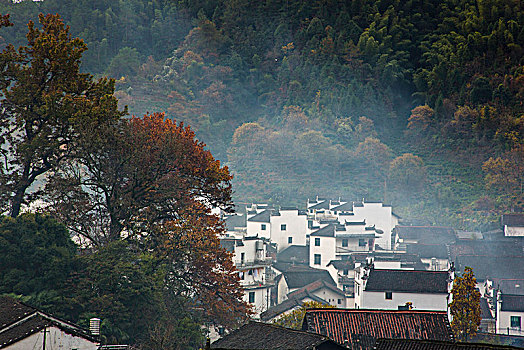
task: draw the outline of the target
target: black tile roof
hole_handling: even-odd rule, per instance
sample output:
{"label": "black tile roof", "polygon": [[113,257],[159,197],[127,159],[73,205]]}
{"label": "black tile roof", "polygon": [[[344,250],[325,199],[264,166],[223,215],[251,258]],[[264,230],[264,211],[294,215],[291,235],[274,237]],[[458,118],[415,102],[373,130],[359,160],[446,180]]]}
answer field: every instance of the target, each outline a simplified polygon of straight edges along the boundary
{"label": "black tile roof", "polygon": [[332,237],[336,236],[335,235],[335,226],[334,224],[330,224],[316,231],[311,233],[310,236]]}
{"label": "black tile roof", "polygon": [[417,244],[408,244],[406,247],[406,252],[409,254],[414,254],[419,256],[422,258],[431,258],[448,259],[448,248],[446,244],[423,244],[419,243]]}
{"label": "black tile roof", "polygon": [[272,210],[267,209],[255,215],[247,220],[249,222],[258,222],[269,223],[270,221],[270,217],[272,214]]}
{"label": "black tile roof", "polygon": [[243,214],[237,215],[239,214],[232,214],[234,215],[229,215],[225,217],[225,222],[227,230],[232,231],[236,229],[237,228],[244,228],[247,226],[246,221],[246,216]]}
{"label": "black tile roof", "polygon": [[520,227],[524,227],[524,213],[516,213],[512,214],[506,214],[502,215],[501,220],[503,226]]}
{"label": "black tile roof", "polygon": [[491,279],[496,290],[500,290],[503,294],[524,295],[524,279],[504,279],[495,278]]}
{"label": "black tile roof", "polygon": [[402,339],[378,339],[376,345],[376,350],[498,350],[496,349],[505,350],[514,350],[519,348],[505,345],[495,345],[483,343],[469,343],[449,342],[430,340],[432,341],[424,340]]}
{"label": "black tile roof", "polygon": [[393,230],[393,234],[398,235],[401,239],[408,240],[414,240],[420,243],[429,244],[448,244],[453,242],[457,239],[453,229],[451,227],[433,226],[405,226],[397,225]]}
{"label": "black tile roof", "polygon": [[369,274],[365,288],[365,291],[389,291],[396,292],[419,293],[424,293],[447,294],[448,280],[448,271],[430,271],[408,270],[370,269]]}
{"label": "black tile roof", "polygon": [[504,311],[524,312],[524,296],[520,295],[502,294],[502,301],[501,310]]}
{"label": "black tile roof", "polygon": [[455,267],[459,272],[463,272],[465,267],[468,266],[472,268],[475,276],[478,281],[484,281],[489,278],[510,279],[524,279],[524,256],[497,256],[475,255],[461,255],[456,257],[455,262]]}
{"label": "black tile roof", "polygon": [[325,336],[318,334],[281,327],[275,325],[252,321],[211,344],[211,349],[244,349],[255,350],[270,349],[281,350],[305,349],[325,348],[341,350],[345,348],[335,343]]}
{"label": "black tile roof", "polygon": [[37,311],[36,309],[22,303],[13,298],[4,296],[0,296],[0,329],[1,329]]}
{"label": "black tile roof", "polygon": [[321,202],[309,207],[308,209],[317,209],[315,210],[322,209],[329,209],[329,201],[325,200]]}
{"label": "black tile roof", "polygon": [[338,270],[353,270],[355,267],[355,261],[352,259],[348,260],[333,260],[329,262],[328,266],[331,265],[332,265]]}
{"label": "black tile roof", "polygon": [[6,347],[39,331],[46,327],[53,326],[58,328],[68,334],[84,338],[93,342],[97,341],[83,329],[76,325],[45,314],[38,310],[9,297],[0,297],[0,348]]}
{"label": "black tile roof", "polygon": [[334,211],[352,211],[353,209],[353,204],[349,202],[342,204],[332,208],[331,210]]}
{"label": "black tile roof", "polygon": [[501,237],[499,239],[493,240],[458,240],[456,243],[449,246],[451,260],[455,260],[458,255],[470,255],[497,256],[522,256],[524,253],[522,242],[518,242],[518,240],[510,238]]}
{"label": "black tile roof", "polygon": [[311,309],[306,311],[301,329],[323,334],[351,349],[372,350],[378,338],[405,339],[420,339],[449,341],[453,339],[446,312],[376,310],[350,309]]}
{"label": "black tile roof", "polygon": [[323,280],[317,280],[293,292],[288,294],[288,298],[293,298],[299,295],[304,292],[308,292],[312,293],[316,291],[320,290],[323,288],[329,289],[333,292],[338,294],[342,297],[344,297],[344,292],[336,287],[336,286]]}
{"label": "black tile roof", "polygon": [[490,310],[489,305],[486,298],[482,297],[480,299],[481,314],[481,318],[484,319],[493,319],[493,316]]}
{"label": "black tile roof", "polygon": [[317,296],[306,290],[304,290],[299,293],[296,293],[288,299],[277,305],[271,307],[267,310],[259,315],[262,321],[268,321],[286,312],[302,306],[305,299],[310,299],[317,302],[322,304],[329,305],[329,303],[323,299]]}
{"label": "black tile roof", "polygon": [[296,289],[301,288],[309,284],[318,280],[322,280],[327,282],[333,285],[337,285],[327,270],[317,269],[305,266],[291,266],[288,270],[284,271],[283,274],[289,289]]}
{"label": "black tile roof", "polygon": [[309,265],[309,247],[307,246],[291,245],[277,254],[277,261],[280,263],[289,263]]}

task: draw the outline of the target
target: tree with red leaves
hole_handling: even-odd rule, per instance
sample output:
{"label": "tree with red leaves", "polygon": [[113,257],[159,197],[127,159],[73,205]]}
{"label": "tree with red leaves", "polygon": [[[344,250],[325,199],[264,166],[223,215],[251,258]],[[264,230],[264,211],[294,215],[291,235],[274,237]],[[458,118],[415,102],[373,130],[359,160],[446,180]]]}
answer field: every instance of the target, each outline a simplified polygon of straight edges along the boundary
{"label": "tree with red leaves", "polygon": [[246,316],[247,306],[242,300],[242,293],[230,254],[221,247],[218,236],[225,229],[217,216],[211,213],[211,208],[219,207],[227,211],[232,208],[230,175],[227,167],[222,166],[195,136],[194,132],[188,127],[165,118],[163,114],[155,113],[141,118],[135,117],[121,121],[80,140],[83,151],[78,153],[78,158],[71,162],[55,173],[46,187],[50,204],[49,209],[78,236],[82,238],[85,245],[96,249],[120,240],[131,242],[143,251],[151,253],[163,270],[159,272],[170,290],[193,300],[195,309],[202,309],[208,318],[223,325],[231,325]]}

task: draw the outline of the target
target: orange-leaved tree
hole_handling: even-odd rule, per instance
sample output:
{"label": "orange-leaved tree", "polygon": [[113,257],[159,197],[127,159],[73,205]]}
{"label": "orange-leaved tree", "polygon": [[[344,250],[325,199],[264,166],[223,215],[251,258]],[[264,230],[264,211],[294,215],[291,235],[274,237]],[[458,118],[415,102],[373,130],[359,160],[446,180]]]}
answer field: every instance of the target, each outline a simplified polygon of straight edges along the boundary
{"label": "orange-leaved tree", "polygon": [[242,301],[242,293],[230,254],[220,247],[218,235],[225,230],[219,218],[211,213],[211,209],[217,207],[227,211],[232,208],[230,174],[228,168],[221,165],[195,136],[194,132],[187,126],[165,118],[160,112],[148,115],[122,120],[82,140],[83,150],[76,159],[55,173],[47,185],[49,208],[58,217],[89,246],[95,250],[108,244],[121,240],[132,242],[157,260],[159,278],[163,278],[167,289],[193,300],[195,310],[203,310],[206,317],[227,326],[247,316],[247,304]]}
{"label": "orange-leaved tree", "polygon": [[476,280],[472,268],[466,266],[462,276],[457,276],[454,281],[452,291],[452,301],[449,305],[451,314],[453,318],[451,324],[452,329],[455,336],[458,340],[467,341],[476,334],[481,321],[480,294],[476,287]]}

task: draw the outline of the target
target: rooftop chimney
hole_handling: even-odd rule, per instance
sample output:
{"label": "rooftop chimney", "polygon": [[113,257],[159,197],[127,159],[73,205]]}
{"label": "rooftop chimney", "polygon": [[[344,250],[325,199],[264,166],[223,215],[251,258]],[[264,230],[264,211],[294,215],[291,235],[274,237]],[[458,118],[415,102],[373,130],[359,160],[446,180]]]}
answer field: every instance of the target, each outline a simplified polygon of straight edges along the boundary
{"label": "rooftop chimney", "polygon": [[95,336],[99,336],[100,334],[100,323],[102,321],[98,318],[91,318],[90,321],[90,330],[91,334]]}

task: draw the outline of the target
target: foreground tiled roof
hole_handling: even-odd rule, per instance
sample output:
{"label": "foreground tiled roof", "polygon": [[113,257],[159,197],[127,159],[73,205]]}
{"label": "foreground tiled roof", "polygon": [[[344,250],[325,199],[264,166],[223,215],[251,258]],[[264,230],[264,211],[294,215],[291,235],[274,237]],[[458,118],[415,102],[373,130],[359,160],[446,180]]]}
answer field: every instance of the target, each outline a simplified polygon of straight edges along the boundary
{"label": "foreground tiled roof", "polygon": [[373,269],[370,269],[366,285],[365,291],[385,291],[400,292],[423,293],[442,293],[447,294],[448,290],[448,271],[429,271],[407,270]]}
{"label": "foreground tiled roof", "polygon": [[502,294],[502,301],[501,310],[503,311],[507,311],[524,312],[524,295],[520,295]]}
{"label": "foreground tiled roof", "polygon": [[337,342],[346,346],[351,349],[370,350],[374,347],[376,340],[380,338],[401,339],[417,339],[449,341],[453,340],[446,312],[374,310],[350,309],[311,309],[306,311],[302,329],[326,335]]}
{"label": "foreground tiled roof", "polygon": [[498,350],[496,349],[505,350],[513,350],[518,348],[510,346],[494,345],[483,343],[466,343],[437,341],[417,340],[395,339],[379,339],[376,344],[376,350]]}
{"label": "foreground tiled roof", "polygon": [[0,329],[17,321],[37,311],[35,309],[26,305],[12,298],[8,297],[0,297]]}
{"label": "foreground tiled roof", "polygon": [[6,297],[0,297],[0,348],[4,348],[41,330],[46,327],[53,326],[58,328],[69,334],[87,339],[95,343],[95,341],[85,330],[71,323],[57,319],[51,316],[47,315],[36,309],[26,305],[12,298]]}
{"label": "foreground tiled roof", "polygon": [[43,329],[52,325],[52,322],[36,314],[35,315],[22,322],[21,324],[17,326],[0,333],[0,349],[14,343],[28,336],[38,332]]}
{"label": "foreground tiled roof", "polygon": [[260,349],[290,350],[297,349],[313,349],[323,344],[330,345],[330,349],[344,349],[342,346],[338,345],[323,335],[300,331],[269,324],[251,321],[250,322],[222,338],[211,344],[211,349],[228,349],[232,350],[239,349],[259,350]]}

